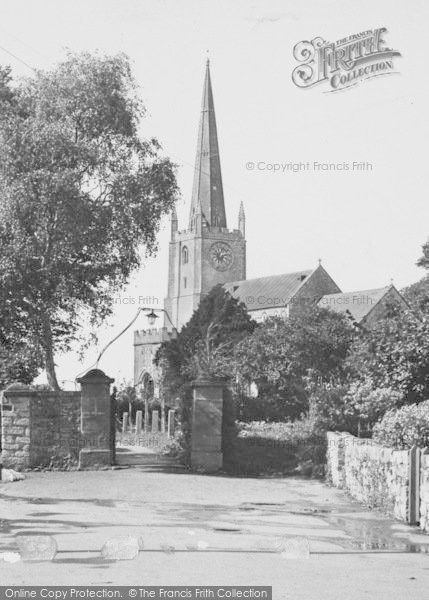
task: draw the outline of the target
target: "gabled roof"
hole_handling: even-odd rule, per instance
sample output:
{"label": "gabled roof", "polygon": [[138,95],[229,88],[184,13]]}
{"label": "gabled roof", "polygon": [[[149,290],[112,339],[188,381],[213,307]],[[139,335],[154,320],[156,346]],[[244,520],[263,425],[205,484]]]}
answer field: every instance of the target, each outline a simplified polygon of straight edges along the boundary
{"label": "gabled roof", "polygon": [[296,272],[227,283],[223,287],[235,298],[244,303],[249,311],[265,309],[273,307],[279,308],[289,303],[304,282],[315,270],[306,270]]}
{"label": "gabled roof", "polygon": [[339,293],[324,295],[317,304],[322,308],[328,308],[339,313],[346,313],[352,316],[355,321],[359,323],[366,317],[380,300],[391,290],[393,286],[386,286],[386,287],[368,290],[363,290],[344,293]]}

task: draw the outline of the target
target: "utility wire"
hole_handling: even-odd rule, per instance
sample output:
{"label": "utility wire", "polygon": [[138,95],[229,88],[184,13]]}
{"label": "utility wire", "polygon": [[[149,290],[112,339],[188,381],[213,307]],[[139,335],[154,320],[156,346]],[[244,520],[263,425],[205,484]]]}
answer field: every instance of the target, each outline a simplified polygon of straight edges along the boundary
{"label": "utility wire", "polygon": [[16,55],[9,51],[5,48],[1,46],[0,47],[1,51],[2,50],[20,62],[28,68],[35,72],[36,72],[36,69],[28,64],[27,62],[20,58]]}
{"label": "utility wire", "polygon": [[19,38],[14,35],[10,32],[1,27],[0,28],[0,33],[1,33],[5,36],[10,38],[19,44],[32,52],[36,53],[37,54],[45,60],[50,61],[51,59],[52,58],[43,53],[36,47],[31,45]]}
{"label": "utility wire", "polygon": [[130,323],[117,335],[104,347],[98,356],[97,360],[89,367],[80,373],[76,376],[75,381],[82,375],[86,373],[95,367],[97,367],[101,357],[110,345],[124,333],[136,320],[141,312],[142,312],[143,308],[139,308],[136,314]]}

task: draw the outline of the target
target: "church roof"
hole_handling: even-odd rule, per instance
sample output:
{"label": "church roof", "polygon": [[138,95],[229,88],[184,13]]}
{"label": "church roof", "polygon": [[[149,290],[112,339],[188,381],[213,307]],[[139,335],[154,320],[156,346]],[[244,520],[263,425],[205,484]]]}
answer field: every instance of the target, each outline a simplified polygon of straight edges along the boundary
{"label": "church roof", "polygon": [[210,226],[223,228],[227,227],[220,162],[216,122],[210,72],[209,61],[207,61],[197,145],[193,187],[191,203],[189,228],[193,229],[195,216],[201,214],[203,222]]}
{"label": "church roof", "polygon": [[387,287],[367,290],[325,295],[318,301],[318,306],[322,308],[328,308],[339,313],[346,313],[352,316],[355,322],[359,323],[369,314],[374,307],[392,288],[392,286],[385,286]]}
{"label": "church roof", "polygon": [[304,270],[296,272],[270,276],[228,283],[224,284],[224,288],[235,298],[244,303],[249,311],[254,310],[258,310],[270,308],[274,306],[279,308],[289,303],[303,283],[315,270]]}

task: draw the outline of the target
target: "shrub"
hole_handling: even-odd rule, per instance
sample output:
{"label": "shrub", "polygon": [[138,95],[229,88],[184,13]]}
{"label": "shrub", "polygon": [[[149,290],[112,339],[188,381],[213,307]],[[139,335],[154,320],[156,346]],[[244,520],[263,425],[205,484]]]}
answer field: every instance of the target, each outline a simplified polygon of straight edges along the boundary
{"label": "shrub", "polygon": [[311,391],[309,415],[317,428],[325,430],[348,431],[351,433],[357,433],[357,424],[349,413],[346,399],[348,390],[347,385],[326,383],[321,385],[315,385]]}
{"label": "shrub", "polygon": [[233,449],[233,454],[227,456],[228,470],[239,474],[266,474],[273,473],[296,474],[300,473],[315,476],[322,475],[326,449],[326,435],[315,430],[312,422],[308,418],[289,423],[257,421],[248,423],[236,422],[237,439]]}
{"label": "shrub", "polygon": [[373,440],[382,445],[399,449],[404,449],[409,448],[415,445],[422,447],[429,445],[429,400],[418,404],[403,406],[402,408],[388,411],[384,416],[380,422],[375,425],[373,432]]}
{"label": "shrub", "polygon": [[370,380],[374,388],[393,388],[401,393],[404,399],[403,404],[421,403],[429,397],[429,314],[402,310],[393,307],[389,307],[391,314],[386,318],[380,320],[370,329],[366,330],[364,335],[358,337],[347,360],[348,365],[354,378]]}
{"label": "shrub", "polygon": [[370,381],[352,382],[348,391],[346,400],[349,408],[349,412],[359,419],[361,425],[364,425],[368,430],[372,429],[376,422],[380,420],[385,415],[387,411],[397,409],[403,402],[404,398],[402,392],[393,389],[389,387],[382,387],[374,388]]}
{"label": "shrub", "polygon": [[403,403],[403,394],[390,388],[373,388],[370,381],[358,381],[347,385],[337,384],[327,384],[315,386],[310,397],[310,414],[318,428],[328,430],[347,431],[355,435],[370,435],[375,423],[381,419],[388,410],[396,408]]}
{"label": "shrub", "polygon": [[274,440],[285,445],[294,445],[305,440],[312,434],[313,430],[312,424],[306,420],[291,422],[275,422],[255,421],[247,423],[238,423],[239,433],[239,437],[246,438],[260,438],[268,440]]}
{"label": "shrub", "polygon": [[307,396],[303,386],[292,385],[286,394],[280,393],[272,386],[260,385],[258,389],[258,397],[251,397],[241,394],[238,400],[237,407],[238,417],[242,422],[265,421],[272,421],[283,422],[288,421],[294,418],[299,418],[300,414],[306,410],[308,406]]}
{"label": "shrub", "polygon": [[191,458],[191,440],[192,418],[192,389],[190,385],[183,385],[179,391],[176,403],[178,421],[175,433],[175,443],[177,446],[176,453],[185,466],[190,466]]}

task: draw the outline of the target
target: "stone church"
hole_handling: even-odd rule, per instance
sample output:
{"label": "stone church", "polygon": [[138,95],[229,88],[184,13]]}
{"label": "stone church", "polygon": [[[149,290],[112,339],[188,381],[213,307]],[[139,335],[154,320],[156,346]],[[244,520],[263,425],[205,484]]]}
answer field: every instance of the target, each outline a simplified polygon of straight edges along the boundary
{"label": "stone church", "polygon": [[230,293],[245,304],[251,316],[257,321],[276,315],[288,317],[299,304],[310,301],[344,312],[355,323],[362,321],[371,313],[378,314],[375,305],[382,306],[388,297],[406,303],[394,287],[344,294],[320,263],[312,269],[255,279],[246,280],[246,245],[245,214],[242,202],[239,211],[236,229],[229,229],[227,224],[215,114],[209,62],[207,61],[198,136],[194,178],[188,225],[185,230],[179,230],[177,215],[174,210],[171,219],[171,236],[169,248],[168,292],[164,302],[164,328],[135,331],[134,340],[134,383],[142,386],[157,399],[159,392],[158,382],[160,374],[153,362],[154,355],[162,342],[169,340],[187,323],[203,297],[214,285],[223,284]]}

